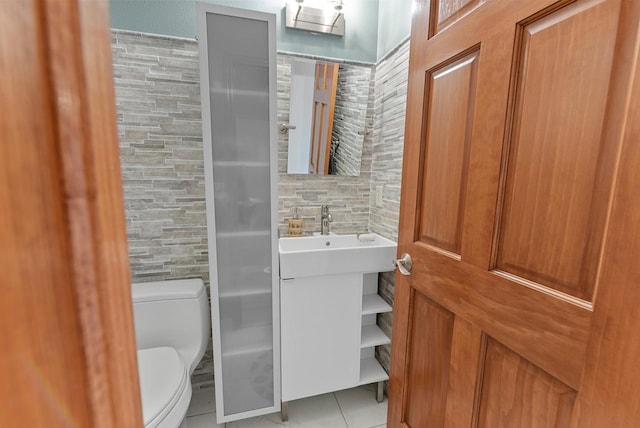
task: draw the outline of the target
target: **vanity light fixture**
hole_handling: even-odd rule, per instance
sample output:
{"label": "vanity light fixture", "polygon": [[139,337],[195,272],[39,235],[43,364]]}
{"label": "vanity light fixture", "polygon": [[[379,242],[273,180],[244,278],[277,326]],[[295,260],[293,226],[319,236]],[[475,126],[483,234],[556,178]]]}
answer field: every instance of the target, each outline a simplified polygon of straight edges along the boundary
{"label": "vanity light fixture", "polygon": [[290,28],[307,31],[314,33],[327,34],[339,36],[344,36],[345,21],[343,12],[344,0],[306,0],[292,0],[286,3],[285,26]]}

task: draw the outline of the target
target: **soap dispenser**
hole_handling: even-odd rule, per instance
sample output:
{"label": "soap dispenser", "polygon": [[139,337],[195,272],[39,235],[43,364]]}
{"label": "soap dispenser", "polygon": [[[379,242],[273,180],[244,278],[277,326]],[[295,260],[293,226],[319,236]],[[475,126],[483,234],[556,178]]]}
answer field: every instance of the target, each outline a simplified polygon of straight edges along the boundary
{"label": "soap dispenser", "polygon": [[303,236],[303,224],[304,220],[299,217],[299,210],[296,206],[294,209],[294,214],[293,218],[288,220],[288,237],[298,237]]}

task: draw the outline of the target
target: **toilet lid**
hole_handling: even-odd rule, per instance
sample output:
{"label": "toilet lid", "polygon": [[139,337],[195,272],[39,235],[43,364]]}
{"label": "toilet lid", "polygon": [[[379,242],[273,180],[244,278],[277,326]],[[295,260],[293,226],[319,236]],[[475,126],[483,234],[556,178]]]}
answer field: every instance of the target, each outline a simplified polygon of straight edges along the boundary
{"label": "toilet lid", "polygon": [[161,422],[177,402],[187,385],[187,366],[174,348],[167,347],[138,350],[138,357],[139,377],[142,401],[143,418],[145,427],[152,427]]}

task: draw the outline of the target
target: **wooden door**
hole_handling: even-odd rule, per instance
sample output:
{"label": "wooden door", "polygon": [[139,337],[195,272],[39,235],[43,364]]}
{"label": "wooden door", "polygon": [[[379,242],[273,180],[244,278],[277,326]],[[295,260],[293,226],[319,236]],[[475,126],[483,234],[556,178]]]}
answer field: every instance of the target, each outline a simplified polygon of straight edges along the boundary
{"label": "wooden door", "polygon": [[130,281],[115,113],[107,1],[24,0],[3,2],[0,17],[0,234],[0,327],[2,342],[0,364],[0,427],[142,427],[130,285]]}
{"label": "wooden door", "polygon": [[640,427],[639,367],[640,351],[638,305],[640,209],[639,84],[637,80],[640,2],[619,0],[418,0],[415,6],[412,30],[399,244],[399,253],[410,253],[414,262],[410,277],[397,274],[390,387],[389,427]]}
{"label": "wooden door", "polygon": [[324,175],[328,174],[329,166],[331,142],[338,73],[339,64],[335,63],[324,62],[318,61],[316,65],[314,90],[313,105],[313,116],[311,132],[311,146],[310,153],[309,174]]}

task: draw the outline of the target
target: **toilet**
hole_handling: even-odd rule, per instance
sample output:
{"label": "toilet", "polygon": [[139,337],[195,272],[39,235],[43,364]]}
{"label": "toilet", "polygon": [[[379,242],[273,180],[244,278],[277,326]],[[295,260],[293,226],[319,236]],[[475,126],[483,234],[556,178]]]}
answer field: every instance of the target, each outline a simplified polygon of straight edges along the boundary
{"label": "toilet", "polygon": [[144,428],[174,428],[186,426],[185,417],[191,398],[191,375],[205,352],[210,336],[210,314],[207,294],[201,279],[187,279],[133,284],[132,291],[140,386],[141,392]]}

